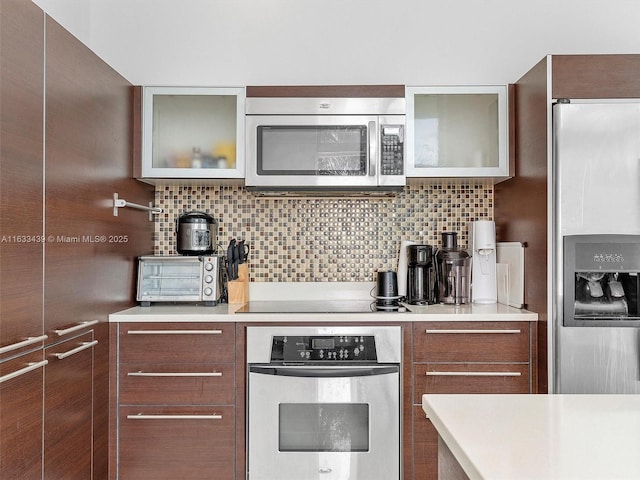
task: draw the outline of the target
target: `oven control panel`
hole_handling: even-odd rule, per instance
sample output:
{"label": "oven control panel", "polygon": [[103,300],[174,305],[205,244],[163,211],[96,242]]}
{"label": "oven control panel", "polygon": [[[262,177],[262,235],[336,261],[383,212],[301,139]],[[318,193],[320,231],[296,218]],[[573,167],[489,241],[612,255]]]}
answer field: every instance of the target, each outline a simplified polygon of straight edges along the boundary
{"label": "oven control panel", "polygon": [[354,362],[377,362],[375,343],[375,337],[371,335],[315,335],[313,336],[273,336],[271,355],[271,362],[290,362],[294,363],[321,362],[337,362],[341,361]]}

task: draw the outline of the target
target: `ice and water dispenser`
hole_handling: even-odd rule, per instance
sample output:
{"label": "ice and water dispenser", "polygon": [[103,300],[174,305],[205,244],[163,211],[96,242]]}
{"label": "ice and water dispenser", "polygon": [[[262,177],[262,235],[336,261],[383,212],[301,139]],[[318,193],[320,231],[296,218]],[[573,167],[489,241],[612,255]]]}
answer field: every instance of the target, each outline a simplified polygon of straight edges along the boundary
{"label": "ice and water dispenser", "polygon": [[638,307],[640,263],[640,235],[574,235],[564,237],[563,266],[564,299],[563,326],[640,326]]}

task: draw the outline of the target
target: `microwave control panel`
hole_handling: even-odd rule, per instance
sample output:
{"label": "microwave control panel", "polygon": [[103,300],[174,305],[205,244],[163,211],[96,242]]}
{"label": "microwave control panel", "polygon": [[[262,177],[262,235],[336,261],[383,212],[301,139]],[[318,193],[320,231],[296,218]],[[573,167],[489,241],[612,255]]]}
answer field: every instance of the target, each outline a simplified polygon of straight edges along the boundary
{"label": "microwave control panel", "polygon": [[313,336],[274,336],[271,353],[271,363],[283,362],[292,363],[348,361],[353,362],[363,361],[368,363],[377,361],[374,335],[327,335]]}
{"label": "microwave control panel", "polygon": [[381,125],[381,158],[380,175],[404,175],[404,127],[401,125]]}

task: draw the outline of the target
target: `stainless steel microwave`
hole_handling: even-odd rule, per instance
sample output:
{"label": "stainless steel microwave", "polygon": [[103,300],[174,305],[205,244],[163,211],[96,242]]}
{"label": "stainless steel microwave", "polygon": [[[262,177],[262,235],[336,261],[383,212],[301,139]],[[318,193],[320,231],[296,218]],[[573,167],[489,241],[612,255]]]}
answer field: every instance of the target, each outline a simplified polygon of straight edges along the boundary
{"label": "stainless steel microwave", "polygon": [[138,258],[137,300],[143,306],[148,306],[152,303],[161,302],[180,302],[201,303],[205,305],[215,305],[219,302],[222,292],[222,286],[220,266],[222,259],[218,256],[181,256],[142,256]]}
{"label": "stainless steel microwave", "polygon": [[400,190],[406,184],[404,135],[405,123],[405,98],[308,98],[256,97],[246,99],[246,172],[245,185],[249,190],[261,192],[294,191],[390,192]]}

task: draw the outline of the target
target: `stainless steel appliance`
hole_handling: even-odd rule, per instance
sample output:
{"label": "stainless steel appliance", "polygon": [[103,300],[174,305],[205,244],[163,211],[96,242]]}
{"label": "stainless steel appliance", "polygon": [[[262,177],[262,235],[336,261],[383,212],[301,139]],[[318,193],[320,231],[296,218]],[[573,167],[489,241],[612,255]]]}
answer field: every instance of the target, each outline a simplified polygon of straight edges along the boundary
{"label": "stainless steel appliance", "polygon": [[442,232],[442,246],[436,254],[437,270],[438,294],[438,300],[440,303],[457,305],[470,303],[471,263],[471,259],[466,251],[458,247],[457,242],[457,232]]}
{"label": "stainless steel appliance", "polygon": [[217,232],[218,222],[213,217],[206,213],[195,211],[182,213],[176,220],[177,251],[181,254],[186,255],[211,255],[215,250],[217,242]]}
{"label": "stainless steel appliance", "polygon": [[245,183],[248,189],[261,192],[314,191],[368,192],[383,193],[400,190],[406,183],[404,146],[405,98],[311,98],[251,97],[246,99],[246,174]]}
{"label": "stainless steel appliance", "polygon": [[407,294],[406,299],[407,303],[414,305],[427,305],[436,303],[436,268],[435,249],[429,245],[416,245],[408,245]]}
{"label": "stainless steel appliance", "polygon": [[375,479],[396,480],[401,476],[400,434],[401,428],[401,358],[402,344],[400,327],[390,326],[277,326],[247,327],[248,399],[247,403],[248,445],[248,478],[255,480],[365,480]]}
{"label": "stainless steel appliance", "polygon": [[553,107],[554,231],[552,259],[553,263],[551,346],[552,357],[551,370],[554,393],[640,393],[640,321],[637,310],[638,276],[640,269],[640,139],[640,100],[610,101],[561,100]]}
{"label": "stainless steel appliance", "polygon": [[142,256],[138,258],[137,299],[143,306],[148,306],[152,303],[159,302],[178,302],[201,303],[208,305],[216,305],[220,299],[222,291],[221,276],[221,256]]}

